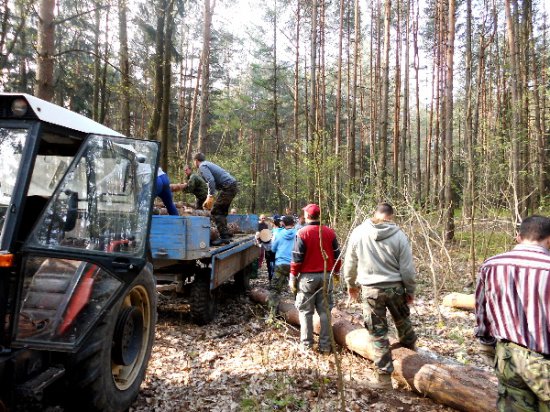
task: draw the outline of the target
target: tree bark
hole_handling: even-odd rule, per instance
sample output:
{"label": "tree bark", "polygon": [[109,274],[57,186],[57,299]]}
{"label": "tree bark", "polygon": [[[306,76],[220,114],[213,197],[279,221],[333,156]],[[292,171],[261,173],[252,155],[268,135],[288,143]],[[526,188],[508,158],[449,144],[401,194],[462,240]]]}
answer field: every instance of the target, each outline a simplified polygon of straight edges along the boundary
{"label": "tree bark", "polygon": [[378,155],[377,176],[377,191],[376,195],[379,200],[386,196],[387,188],[387,173],[386,168],[387,164],[388,128],[389,94],[389,70],[390,48],[391,5],[391,0],[385,0],[384,25],[384,57],[382,63],[382,84],[381,107],[379,118],[378,137],[380,144],[380,150]]}
{"label": "tree bark", "polygon": [[[341,134],[341,120],[342,98],[342,63],[343,41],[343,30],[344,8],[344,0],[340,0],[339,9],[338,50],[337,67],[336,93],[335,106],[335,122],[334,153],[335,158],[339,159],[340,154]],[[338,216],[339,208],[339,201],[341,194],[339,186],[340,165],[336,162],[333,179],[333,217],[332,224],[335,225]]]}
{"label": "tree bark", "polygon": [[210,56],[212,21],[212,15],[213,11],[211,5],[211,0],[204,0],[204,15],[203,38],[203,46],[201,58],[202,64],[201,100],[200,105],[199,130],[197,146],[199,151],[204,152],[206,151],[206,143],[208,138],[209,114],[210,77]]}
{"label": "tree bark", "polygon": [[171,144],[169,137],[170,104],[171,100],[171,85],[172,75],[171,71],[172,49],[172,39],[174,23],[173,9],[174,5],[174,0],[168,0],[167,8],[165,11],[165,38],[163,55],[164,61],[162,65],[163,71],[163,79],[162,102],[160,122],[157,139],[162,143],[160,161],[163,169],[168,171],[168,155]]}
{"label": "tree bark", "polygon": [[445,93],[445,111],[444,158],[445,169],[444,186],[445,241],[449,242],[453,240],[455,231],[454,218],[454,212],[455,208],[452,173],[453,169],[453,81],[455,26],[455,0],[449,0],[447,40],[446,60]]}
{"label": "tree bark", "polygon": [[155,52],[154,65],[155,69],[154,86],[154,93],[151,117],[149,122],[148,135],[149,140],[156,140],[160,122],[161,111],[163,100],[163,76],[164,50],[165,16],[167,4],[167,0],[156,0],[155,5],[157,18],[157,22],[155,40]]}
{"label": "tree bark", "polygon": [[127,22],[127,0],[119,0],[118,4],[119,10],[119,37],[120,49],[119,53],[120,59],[121,83],[120,103],[121,113],[121,133],[130,137],[130,79],[129,56],[128,45]]}
{"label": "tree bark", "polygon": [[36,96],[47,101],[52,101],[54,96],[54,65],[55,43],[55,27],[54,16],[55,0],[41,0],[39,9],[38,24],[37,62],[37,89]]}
{"label": "tree bark", "polygon": [[[496,403],[497,393],[496,379],[493,375],[476,368],[453,363],[446,364],[405,348],[398,347],[396,341],[391,339],[392,347],[392,354],[395,370],[393,376],[400,382],[407,385],[416,392],[429,397],[435,401],[461,411],[474,412],[494,412]],[[356,323],[352,316],[333,308],[331,320],[335,339],[338,344],[372,361],[373,356],[369,343],[369,335],[366,329]],[[299,319],[298,312],[293,303],[281,301],[278,308],[286,321],[295,325],[299,325]],[[251,290],[250,296],[254,301],[267,305],[268,292],[258,288]],[[319,329],[319,317],[314,315],[314,326],[317,333]]]}

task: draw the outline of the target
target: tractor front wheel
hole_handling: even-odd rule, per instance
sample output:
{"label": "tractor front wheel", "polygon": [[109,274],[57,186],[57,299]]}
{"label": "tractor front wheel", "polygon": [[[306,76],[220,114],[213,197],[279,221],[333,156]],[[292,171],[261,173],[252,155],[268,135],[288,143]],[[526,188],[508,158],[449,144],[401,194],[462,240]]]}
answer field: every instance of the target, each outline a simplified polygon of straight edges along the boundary
{"label": "tractor front wheel", "polygon": [[74,397],[71,401],[72,406],[78,406],[78,410],[119,412],[127,410],[138,395],[150,356],[154,340],[156,320],[156,292],[155,283],[151,268],[148,264],[132,283],[127,292],[103,318],[91,335],[74,357],[70,383],[74,388]]}

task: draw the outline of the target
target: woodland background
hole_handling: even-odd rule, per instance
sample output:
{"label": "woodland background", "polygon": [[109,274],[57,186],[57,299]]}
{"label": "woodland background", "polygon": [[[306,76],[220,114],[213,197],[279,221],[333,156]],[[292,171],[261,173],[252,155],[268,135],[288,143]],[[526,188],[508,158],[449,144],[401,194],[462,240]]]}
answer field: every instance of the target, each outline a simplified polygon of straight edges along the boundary
{"label": "woodland background", "polygon": [[[475,279],[475,267],[484,256],[511,246],[514,227],[528,213],[549,213],[550,67],[548,0],[254,0],[192,0],[2,0],[0,19],[0,90],[32,93],[90,117],[130,136],[162,141],[162,164],[174,181],[181,180],[183,165],[199,149],[231,172],[240,181],[241,193],[233,204],[243,212],[282,212],[285,206],[295,210],[312,201],[321,203],[324,217],[343,234],[381,199],[397,204],[401,222],[435,280],[441,271],[457,271],[449,253],[455,247]],[[254,12],[253,22],[243,17]]]}

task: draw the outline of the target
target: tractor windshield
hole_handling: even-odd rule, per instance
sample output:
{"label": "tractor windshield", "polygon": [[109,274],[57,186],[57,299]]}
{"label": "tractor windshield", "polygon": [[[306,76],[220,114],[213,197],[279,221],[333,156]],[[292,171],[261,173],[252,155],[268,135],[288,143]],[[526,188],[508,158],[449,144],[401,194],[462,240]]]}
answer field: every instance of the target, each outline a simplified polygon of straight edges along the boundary
{"label": "tractor windshield", "polygon": [[0,127],[0,159],[3,159],[0,163],[0,242],[3,236],[3,231],[6,214],[11,202],[13,193],[16,186],[16,182],[21,163],[22,154],[27,139],[28,129],[16,129]]}

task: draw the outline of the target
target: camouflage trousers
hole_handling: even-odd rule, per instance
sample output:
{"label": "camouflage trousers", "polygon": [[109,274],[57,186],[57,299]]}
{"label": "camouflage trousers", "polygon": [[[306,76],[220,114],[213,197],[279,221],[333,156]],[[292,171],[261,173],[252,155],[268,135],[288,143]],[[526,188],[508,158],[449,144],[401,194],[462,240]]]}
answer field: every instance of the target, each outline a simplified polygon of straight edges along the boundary
{"label": "camouflage trousers", "polygon": [[327,281],[326,294],[324,287],[324,273],[302,273],[298,279],[298,291],[295,302],[295,307],[299,310],[300,330],[300,337],[302,345],[306,347],[312,347],[314,342],[313,337],[313,315],[316,310],[320,320],[319,347],[319,351],[327,351],[331,349],[330,327],[331,329],[330,313],[333,306],[332,287]]}
{"label": "camouflage trousers", "polygon": [[278,307],[280,300],[280,296],[283,290],[287,288],[290,270],[290,264],[281,264],[276,266],[275,266],[273,278],[271,279],[268,290],[269,291],[268,306],[271,314],[276,315],[278,311]]}
{"label": "camouflage trousers", "polygon": [[213,205],[211,212],[211,219],[215,224],[221,237],[226,238],[230,235],[227,226],[227,217],[232,200],[238,192],[237,182],[236,183],[220,188],[218,195]]}
{"label": "camouflage trousers", "polygon": [[498,394],[497,409],[502,412],[516,411],[533,412],[550,412],[550,358],[511,342],[499,342],[496,347],[495,362],[495,369],[498,380]]}
{"label": "camouflage trousers", "polygon": [[405,347],[413,348],[417,338],[412,326],[410,319],[410,310],[406,301],[405,291],[403,287],[381,288],[366,286],[362,286],[363,314],[365,327],[369,333],[373,352],[373,361],[380,372],[385,373],[392,373],[394,369],[391,354],[390,346],[388,336],[388,323],[386,311],[389,310],[398,332],[400,344]]}

